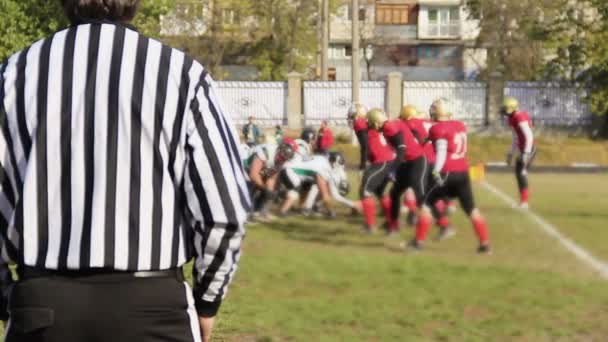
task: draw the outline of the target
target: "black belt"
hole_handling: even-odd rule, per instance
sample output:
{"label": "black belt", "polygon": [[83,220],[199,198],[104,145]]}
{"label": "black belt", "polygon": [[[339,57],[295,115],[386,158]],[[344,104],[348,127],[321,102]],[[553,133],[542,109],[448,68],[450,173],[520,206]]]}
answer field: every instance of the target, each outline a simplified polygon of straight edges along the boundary
{"label": "black belt", "polygon": [[24,280],[36,278],[52,277],[75,278],[87,278],[91,277],[102,278],[122,279],[143,278],[174,278],[180,281],[184,281],[183,271],[181,267],[169,269],[170,270],[148,271],[121,271],[103,268],[97,269],[71,270],[51,270],[25,266],[21,266],[16,270],[20,280]]}

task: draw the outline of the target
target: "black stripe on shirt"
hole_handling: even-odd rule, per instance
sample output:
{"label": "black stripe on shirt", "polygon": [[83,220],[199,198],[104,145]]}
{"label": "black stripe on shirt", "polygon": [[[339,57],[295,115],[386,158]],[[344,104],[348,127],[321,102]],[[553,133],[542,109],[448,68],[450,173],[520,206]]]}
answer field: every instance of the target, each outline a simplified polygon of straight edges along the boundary
{"label": "black stripe on shirt", "polygon": [[139,252],[139,243],[141,195],[141,145],[142,123],[142,109],[144,86],[149,39],[140,35],[138,41],[133,83],[131,115],[131,165],[130,174],[131,186],[129,200],[129,259],[128,261],[129,269],[136,269],[138,266]]}
{"label": "black stripe on shirt", "polygon": [[27,125],[27,120],[25,110],[25,86],[26,72],[27,58],[30,47],[27,47],[20,55],[17,62],[17,76],[15,85],[17,98],[16,99],[17,121],[20,138],[23,149],[24,157],[25,160],[29,160],[29,155],[31,148],[31,139]]}
{"label": "black stripe on shirt", "polygon": [[[190,83],[189,72],[193,64],[193,60],[185,56],[182,68],[178,101],[172,133],[172,138],[169,149],[169,164],[168,162],[169,173],[173,181],[177,183],[175,171],[176,165],[175,166],[177,151],[179,145],[184,117],[185,113],[188,94],[190,87]],[[183,217],[183,207],[185,203],[183,196],[183,191],[177,185],[175,188],[175,200],[173,216],[173,226],[174,230],[173,235],[171,264],[177,264],[179,255],[179,245],[182,221]]]}
{"label": "black stripe on shirt", "polygon": [[60,136],[61,161],[62,165],[60,180],[61,184],[61,202],[62,224],[61,230],[62,238],[60,242],[60,247],[58,264],[58,268],[63,269],[67,268],[67,263],[70,239],[72,228],[72,198],[71,194],[72,186],[71,182],[72,178],[71,162],[72,154],[71,148],[72,142],[72,122],[73,74],[75,45],[77,29],[73,27],[68,30],[64,48],[62,78],[62,85]]}
{"label": "black stripe on shirt", "polygon": [[91,248],[92,218],[92,211],[94,184],[95,175],[94,164],[95,109],[97,99],[96,94],[97,70],[99,51],[101,25],[97,24],[91,24],[90,29],[89,44],[87,66],[87,75],[85,91],[84,128],[84,158],[85,162],[84,169],[85,188],[84,209],[80,256],[80,266],[84,268],[90,266]]}
{"label": "black stripe on shirt", "polygon": [[156,100],[154,120],[155,120],[153,146],[155,147],[154,151],[153,170],[153,196],[152,241],[152,246],[151,265],[154,270],[160,267],[161,251],[162,247],[161,243],[163,211],[162,204],[162,193],[164,169],[162,156],[160,152],[161,148],[161,135],[163,127],[164,115],[167,93],[169,75],[171,58],[171,49],[163,45],[161,52],[157,83]]}
{"label": "black stripe on shirt", "polygon": [[109,79],[108,106],[107,137],[106,194],[105,211],[104,264],[108,267],[114,266],[115,261],[116,209],[118,142],[118,137],[120,104],[119,100],[120,96],[120,82],[126,30],[123,26],[117,26],[114,33]]}
{"label": "black stripe on shirt", "polygon": [[48,176],[47,153],[47,131],[48,109],[48,88],[49,74],[50,52],[53,39],[49,38],[44,41],[40,52],[38,85],[37,96],[37,108],[38,122],[36,142],[36,161],[37,193],[38,225],[38,252],[36,266],[43,268],[45,265],[46,256],[48,251],[48,238],[49,234],[48,215]]}

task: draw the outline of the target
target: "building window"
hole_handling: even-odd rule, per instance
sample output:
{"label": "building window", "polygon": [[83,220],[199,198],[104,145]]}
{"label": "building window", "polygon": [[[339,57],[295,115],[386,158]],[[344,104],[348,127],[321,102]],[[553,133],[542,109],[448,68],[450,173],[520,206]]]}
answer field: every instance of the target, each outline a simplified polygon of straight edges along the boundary
{"label": "building window", "polygon": [[409,5],[397,4],[376,4],[376,24],[381,25],[405,25],[409,24]]}
{"label": "building window", "polygon": [[[352,21],[352,5],[348,4],[349,5],[344,5],[339,7],[336,13],[336,18],[346,21]],[[359,13],[358,12],[359,20],[361,21],[365,21],[366,19],[366,10],[364,7],[360,6]]]}
{"label": "building window", "polygon": [[344,56],[347,57],[352,57],[352,46],[345,46],[344,49]]}
{"label": "building window", "polygon": [[428,22],[427,35],[433,37],[456,37],[460,36],[460,9],[457,7],[453,7],[449,8],[436,8],[428,10]]}
{"label": "building window", "polygon": [[338,60],[350,59],[352,56],[352,46],[348,45],[332,45],[329,49],[328,54],[329,59]]}

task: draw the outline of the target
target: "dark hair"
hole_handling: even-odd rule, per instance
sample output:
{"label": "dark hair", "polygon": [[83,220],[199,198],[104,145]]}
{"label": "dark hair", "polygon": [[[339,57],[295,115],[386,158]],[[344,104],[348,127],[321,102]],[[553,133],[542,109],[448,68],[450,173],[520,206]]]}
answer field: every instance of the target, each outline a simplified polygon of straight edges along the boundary
{"label": "dark hair", "polygon": [[61,3],[64,9],[66,15],[71,22],[77,23],[87,19],[98,20],[105,20],[121,22],[125,23],[130,21],[134,18],[141,0],[61,0]]}

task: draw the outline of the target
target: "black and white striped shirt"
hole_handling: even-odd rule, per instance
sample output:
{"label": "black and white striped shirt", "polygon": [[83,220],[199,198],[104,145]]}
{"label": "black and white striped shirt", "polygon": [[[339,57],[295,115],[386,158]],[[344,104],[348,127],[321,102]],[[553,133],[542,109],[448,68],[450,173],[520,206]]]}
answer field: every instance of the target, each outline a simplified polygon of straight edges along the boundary
{"label": "black and white striped shirt", "polygon": [[132,28],[111,23],[90,22],[68,28],[34,44],[9,58],[0,68],[0,249],[3,268],[10,263],[54,270],[75,270],[97,268],[132,271],[163,270],[180,266],[195,257],[195,293],[199,310],[216,310],[237,267],[249,199],[237,143],[238,136],[229,116],[225,114],[218,100],[213,81],[204,68],[183,53],[141,35]]}

